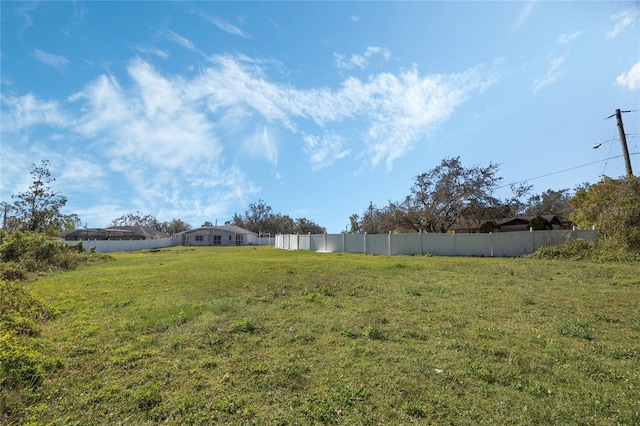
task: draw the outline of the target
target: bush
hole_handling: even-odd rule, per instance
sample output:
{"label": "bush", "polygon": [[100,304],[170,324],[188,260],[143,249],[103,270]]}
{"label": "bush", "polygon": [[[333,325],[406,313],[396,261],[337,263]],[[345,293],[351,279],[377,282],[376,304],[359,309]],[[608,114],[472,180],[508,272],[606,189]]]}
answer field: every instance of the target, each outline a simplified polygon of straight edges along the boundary
{"label": "bush", "polygon": [[65,270],[76,269],[80,264],[110,258],[106,255],[101,255],[94,252],[84,253],[81,243],[70,246],[50,239],[46,234],[18,231],[10,234],[4,232],[0,233],[0,278],[7,280],[21,280],[27,278],[29,273],[37,273],[60,269]]}
{"label": "bush", "polygon": [[553,228],[552,224],[545,218],[541,216],[536,216],[535,218],[531,220],[529,226],[535,230],[552,230]]}
{"label": "bush", "polygon": [[622,179],[614,179],[606,178],[585,190],[579,190],[570,202],[573,210],[569,218],[580,227],[586,229],[595,224],[599,239],[607,244],[609,248],[615,251],[633,252],[640,253],[640,178],[635,176],[628,176]]}
{"label": "bush", "polygon": [[541,247],[528,257],[543,259],[587,260],[597,262],[635,262],[640,261],[640,253],[627,251],[620,248],[617,243],[612,241],[598,242],[593,241],[589,242],[585,240],[569,236],[565,242],[566,243]]}

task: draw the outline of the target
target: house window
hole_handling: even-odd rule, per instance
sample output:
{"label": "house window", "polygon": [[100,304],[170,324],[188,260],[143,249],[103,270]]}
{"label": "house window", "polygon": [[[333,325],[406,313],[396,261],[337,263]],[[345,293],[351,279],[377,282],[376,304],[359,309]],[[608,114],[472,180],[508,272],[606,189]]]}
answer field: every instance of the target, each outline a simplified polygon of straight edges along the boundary
{"label": "house window", "polygon": [[221,245],[221,236],[219,235],[214,235],[213,240],[214,241],[213,244],[216,245]]}
{"label": "house window", "polygon": [[202,235],[196,235],[195,237],[195,241],[197,242],[201,242],[204,241],[204,236]]}

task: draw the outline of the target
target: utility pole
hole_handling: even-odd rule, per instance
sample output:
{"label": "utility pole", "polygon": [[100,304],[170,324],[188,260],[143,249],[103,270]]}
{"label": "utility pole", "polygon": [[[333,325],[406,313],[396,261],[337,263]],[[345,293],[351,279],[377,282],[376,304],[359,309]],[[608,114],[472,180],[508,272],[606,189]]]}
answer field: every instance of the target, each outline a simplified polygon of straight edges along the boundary
{"label": "utility pole", "polygon": [[[619,132],[619,136],[622,147],[623,154],[626,168],[627,176],[633,176],[629,153],[625,135],[621,113],[624,112],[632,112],[630,111],[621,111],[620,109],[616,109],[615,114],[617,121],[618,128]],[[609,118],[614,117],[613,116],[607,117]]]}

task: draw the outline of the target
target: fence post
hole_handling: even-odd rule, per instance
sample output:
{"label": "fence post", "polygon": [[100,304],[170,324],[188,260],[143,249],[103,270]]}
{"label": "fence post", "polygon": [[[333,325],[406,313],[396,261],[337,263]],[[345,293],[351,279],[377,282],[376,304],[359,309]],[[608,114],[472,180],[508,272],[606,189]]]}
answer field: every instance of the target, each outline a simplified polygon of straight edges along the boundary
{"label": "fence post", "polygon": [[346,252],[346,234],[344,231],[342,234],[342,242],[343,252]]}
{"label": "fence post", "polygon": [[452,233],[453,243],[453,250],[454,256],[458,256],[457,246],[456,233],[454,229]]}
{"label": "fence post", "polygon": [[494,257],[493,244],[493,232],[489,232],[490,246],[490,253],[491,257]]}
{"label": "fence post", "polygon": [[324,249],[323,249],[326,253],[327,249],[327,235],[326,230],[323,237],[323,239]]}
{"label": "fence post", "polygon": [[421,255],[424,255],[423,242],[423,238],[422,231],[420,228],[419,232],[420,244],[420,249]]}
{"label": "fence post", "polygon": [[367,234],[365,231],[363,235],[364,241],[364,253],[366,256],[367,252]]}
{"label": "fence post", "polygon": [[391,236],[392,234],[390,230],[388,233],[388,255],[391,255]]}

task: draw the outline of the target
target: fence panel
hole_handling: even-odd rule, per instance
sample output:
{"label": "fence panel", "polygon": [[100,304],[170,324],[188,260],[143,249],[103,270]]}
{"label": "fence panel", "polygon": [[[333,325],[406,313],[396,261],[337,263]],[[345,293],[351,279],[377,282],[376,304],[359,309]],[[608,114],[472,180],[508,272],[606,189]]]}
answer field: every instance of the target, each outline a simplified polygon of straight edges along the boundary
{"label": "fence panel", "polygon": [[456,255],[461,256],[477,256],[490,257],[491,255],[492,234],[454,234],[450,236],[455,239]]}
{"label": "fence panel", "polygon": [[424,254],[430,254],[446,256],[454,256],[457,254],[455,240],[451,234],[427,233],[422,233],[422,238]]}
{"label": "fence panel", "polygon": [[[337,234],[293,235],[279,235],[275,240],[276,248],[283,249],[301,249],[319,251],[347,252],[384,255],[419,254],[431,254],[445,256],[475,256],[498,257],[516,257],[532,253],[542,246],[563,243],[569,236],[592,241],[596,238],[596,230],[566,231],[558,230],[556,231],[536,231],[508,232],[488,234],[451,234],[429,233],[405,234]],[[296,244],[290,243],[294,237]]]}
{"label": "fence panel", "polygon": [[403,234],[391,235],[391,255],[399,255],[408,254],[412,255],[423,254],[422,243],[421,245],[422,233],[416,234]]}
{"label": "fence panel", "polygon": [[65,244],[74,244],[81,242],[84,250],[88,250],[95,249],[95,251],[103,253],[109,252],[128,251],[135,251],[147,249],[152,249],[176,246],[181,244],[181,240],[178,236],[172,238],[168,238],[144,240],[95,240],[73,241],[65,241]]}
{"label": "fence panel", "polygon": [[364,235],[358,234],[345,234],[344,239],[345,237],[345,245],[344,250],[345,252],[360,253],[365,253],[365,248]]}

